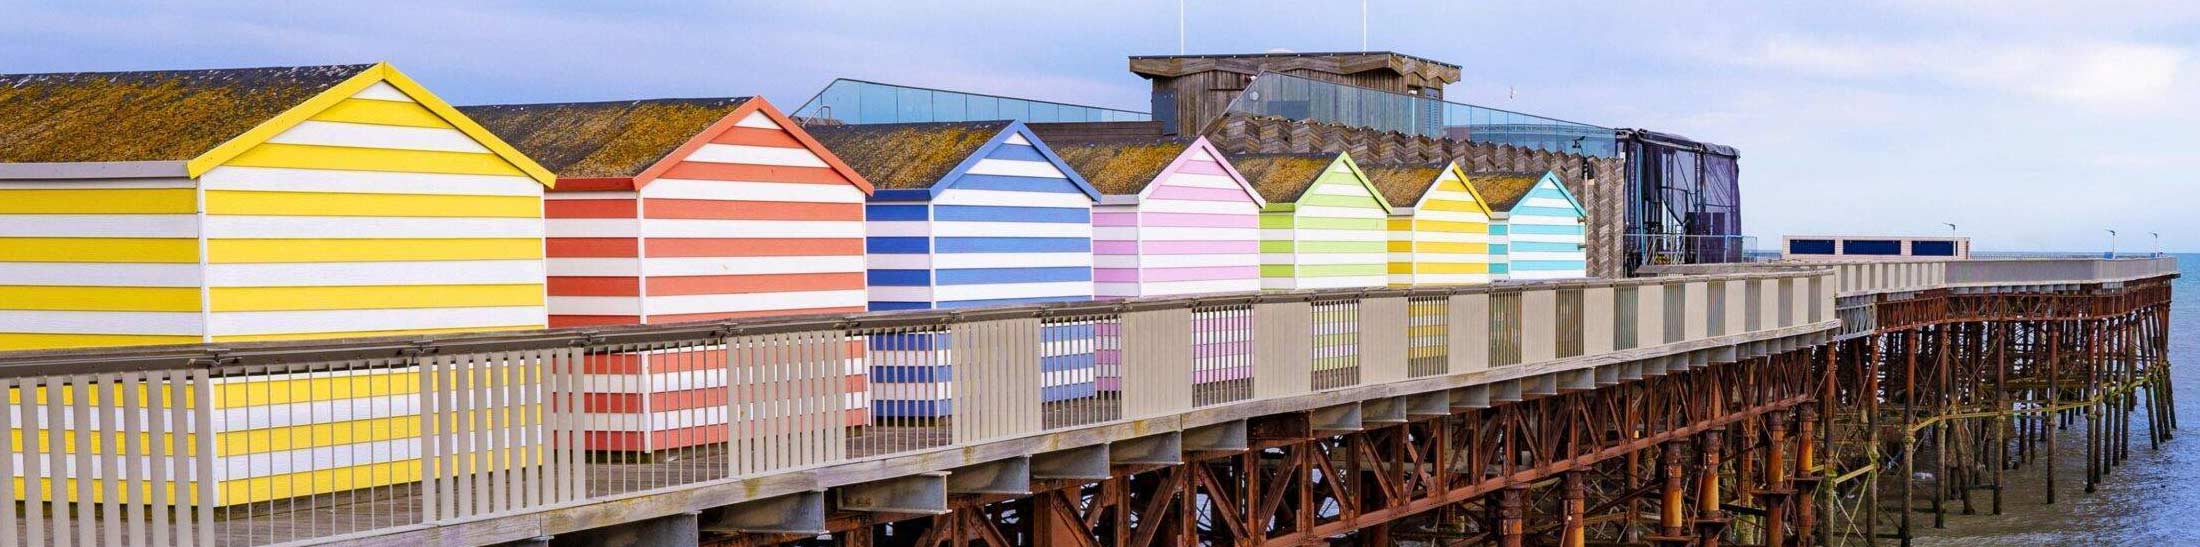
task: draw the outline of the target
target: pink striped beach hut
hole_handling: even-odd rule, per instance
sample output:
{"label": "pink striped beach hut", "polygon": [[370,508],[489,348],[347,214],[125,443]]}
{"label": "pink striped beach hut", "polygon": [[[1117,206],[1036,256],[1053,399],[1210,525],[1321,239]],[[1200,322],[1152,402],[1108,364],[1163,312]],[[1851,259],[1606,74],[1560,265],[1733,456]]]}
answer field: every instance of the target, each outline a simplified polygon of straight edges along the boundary
{"label": "pink striped beach hut", "polygon": [[[1265,201],[1206,138],[1152,138],[1080,140],[1063,135],[1048,137],[1057,153],[1103,195],[1093,212],[1095,296],[1102,298],[1132,298],[1260,291],[1260,213]],[[1203,309],[1195,311],[1195,379],[1202,383],[1242,381],[1250,377],[1250,310]],[[1097,356],[1100,390],[1114,390],[1119,382],[1117,348],[1102,348]],[[1104,324],[1100,340],[1119,340],[1108,331],[1115,324]]]}

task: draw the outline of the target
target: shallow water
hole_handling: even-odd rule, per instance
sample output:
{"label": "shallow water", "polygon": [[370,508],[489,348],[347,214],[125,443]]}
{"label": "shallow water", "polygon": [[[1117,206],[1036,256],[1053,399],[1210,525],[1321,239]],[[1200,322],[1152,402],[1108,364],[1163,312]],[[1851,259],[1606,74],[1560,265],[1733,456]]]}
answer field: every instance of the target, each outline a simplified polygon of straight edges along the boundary
{"label": "shallow water", "polygon": [[[2037,464],[2005,474],[2004,515],[1985,515],[1988,492],[1975,493],[1982,515],[1968,516],[1951,511],[1946,529],[1931,529],[1931,515],[1922,513],[1912,517],[1921,537],[1917,545],[1960,547],[2060,545],[2200,545],[2200,425],[2178,429],[2177,437],[2157,450],[2149,449],[2143,432],[2146,427],[2144,412],[2134,415],[2131,457],[2091,494],[2084,493],[2084,437],[2077,425],[2060,437],[2057,504],[2044,504],[2044,469]],[[2200,420],[2200,378],[2200,298],[2200,255],[2178,255],[2183,276],[2175,282],[2171,324],[2172,377],[2179,400],[2178,415],[2188,420]]]}

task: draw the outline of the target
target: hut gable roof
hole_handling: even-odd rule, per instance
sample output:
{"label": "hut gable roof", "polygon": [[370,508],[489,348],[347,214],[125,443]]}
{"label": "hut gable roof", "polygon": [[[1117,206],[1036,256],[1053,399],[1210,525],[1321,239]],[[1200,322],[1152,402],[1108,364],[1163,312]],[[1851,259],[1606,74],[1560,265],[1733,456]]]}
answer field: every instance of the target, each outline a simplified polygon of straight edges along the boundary
{"label": "hut gable roof", "polygon": [[1413,207],[1432,189],[1451,164],[1446,162],[1431,164],[1372,164],[1361,167],[1370,182],[1394,207]]}
{"label": "hut gable roof", "polygon": [[637,176],[739,109],[750,98],[660,99],[606,102],[460,106],[460,110],[560,176],[564,178],[608,178]]}
{"label": "hut gable roof", "polygon": [[1015,122],[999,121],[817,126],[805,127],[813,137],[878,189],[929,189],[946,178],[998,137]]}
{"label": "hut gable roof", "polygon": [[197,157],[378,65],[358,64],[317,66],[130,72],[22,74],[0,75],[0,163],[116,162],[129,161],[186,161]]}
{"label": "hut gable roof", "polygon": [[[1507,212],[1513,210],[1541,181],[1553,176],[1549,171],[1514,172],[1509,170],[1470,173],[1470,181],[1480,196],[1487,200],[1487,205],[1492,211]],[[1562,193],[1566,193],[1563,184],[1554,184]],[[1567,193],[1571,201],[1571,194]]]}
{"label": "hut gable roof", "polygon": [[1050,143],[1060,157],[1104,195],[1136,195],[1142,192],[1192,147],[1192,139],[1162,137],[1158,138],[1107,139]]}
{"label": "hut gable roof", "polygon": [[1251,184],[1271,203],[1294,203],[1318,181],[1320,177],[1337,158],[1337,154],[1250,154],[1230,156],[1230,160]]}

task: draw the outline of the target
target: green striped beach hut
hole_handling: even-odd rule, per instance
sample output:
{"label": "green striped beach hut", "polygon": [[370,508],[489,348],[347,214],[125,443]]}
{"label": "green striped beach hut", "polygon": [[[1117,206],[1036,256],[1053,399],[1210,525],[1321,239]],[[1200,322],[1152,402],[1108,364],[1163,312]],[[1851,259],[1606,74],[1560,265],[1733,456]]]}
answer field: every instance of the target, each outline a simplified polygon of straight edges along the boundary
{"label": "green striped beach hut", "polygon": [[1387,285],[1387,217],[1391,207],[1347,153],[1316,154],[1260,154],[1232,156],[1232,163],[1268,201],[1261,214],[1262,287],[1271,290],[1284,290],[1353,287],[1378,287]]}

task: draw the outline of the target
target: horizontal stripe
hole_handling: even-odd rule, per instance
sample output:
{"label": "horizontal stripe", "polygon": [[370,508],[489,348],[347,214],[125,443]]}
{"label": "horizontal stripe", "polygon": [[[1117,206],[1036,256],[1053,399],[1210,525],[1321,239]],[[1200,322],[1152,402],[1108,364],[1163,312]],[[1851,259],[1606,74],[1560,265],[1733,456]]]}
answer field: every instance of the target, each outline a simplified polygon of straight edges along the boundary
{"label": "horizontal stripe", "polygon": [[1368,264],[1321,264],[1311,265],[1271,264],[1262,266],[1263,277],[1324,277],[1347,276],[1368,276],[1379,277],[1387,275],[1386,264],[1370,263]]}
{"label": "horizontal stripe", "polygon": [[1248,241],[1260,238],[1262,234],[1261,230],[1246,228],[1197,227],[1164,227],[1150,226],[1137,228],[1119,227],[1093,228],[1093,237],[1097,239],[1150,241],[1200,241],[1231,240]]}
{"label": "horizontal stripe", "polygon": [[1183,241],[1095,241],[1095,249],[1110,254],[1176,255],[1185,254],[1204,254],[1249,253],[1258,252],[1262,243],[1254,238],[1234,240]]}
{"label": "horizontal stripe", "polygon": [[826,273],[805,272],[789,274],[691,276],[660,276],[647,278],[645,284],[650,296],[666,296],[712,294],[736,294],[774,292],[795,292],[841,290],[860,290],[864,288],[863,274],[858,272]]}
{"label": "horizontal stripe", "polygon": [[1308,194],[1313,195],[1344,196],[1359,196],[1372,197],[1373,195],[1368,189],[1356,181],[1346,177],[1340,179],[1331,179],[1325,175],[1325,181],[1318,183]]}
{"label": "horizontal stripe", "polygon": [[868,254],[915,254],[931,252],[931,246],[929,237],[870,237],[865,240],[865,249]]}
{"label": "horizontal stripe", "polygon": [[146,263],[195,263],[198,259],[198,243],[196,239],[109,238],[0,238],[0,258],[11,262]]}
{"label": "horizontal stripe", "polygon": [[1507,239],[1512,242],[1538,242],[1579,244],[1584,241],[1584,236],[1578,232],[1570,234],[1512,234]]}
{"label": "horizontal stripe", "polygon": [[197,264],[149,264],[0,262],[0,285],[90,286],[181,287],[196,287],[201,283]]}
{"label": "horizontal stripe", "polygon": [[[662,219],[774,220],[781,221],[835,221],[860,222],[864,220],[864,207],[856,203],[767,202],[645,198],[641,210],[647,218]],[[627,216],[632,216],[633,210],[630,201],[625,209]]]}
{"label": "horizontal stripe", "polygon": [[1465,232],[1449,231],[1415,230],[1412,235],[1411,240],[1417,245],[1433,244],[1438,245],[1455,244],[1482,244],[1491,240],[1492,236],[1479,231]]}
{"label": "horizontal stripe", "polygon": [[540,283],[545,275],[544,261],[520,258],[516,260],[459,260],[420,262],[269,263],[213,264],[208,266],[208,285],[217,287],[280,286],[303,285],[330,286],[409,285],[465,284],[471,285]]}
{"label": "horizontal stripe", "polygon": [[548,237],[615,237],[688,238],[859,238],[864,236],[864,223],[848,220],[824,221],[776,221],[665,219],[649,218],[636,222],[623,219],[549,219],[545,221]]}
{"label": "horizontal stripe", "polygon": [[826,168],[820,168],[698,162],[679,162],[664,171],[658,180],[669,179],[730,181],[766,181],[788,183],[808,183],[826,185],[846,186],[850,182],[837,171]]}
{"label": "horizontal stripe", "polygon": [[1144,199],[1151,200],[1174,200],[1224,202],[1252,202],[1250,196],[1241,189],[1234,186],[1223,188],[1211,188],[1166,185],[1147,193]]}
{"label": "horizontal stripe", "polygon": [[941,221],[1012,222],[1035,223],[1085,223],[1092,221],[1092,216],[1086,207],[1025,207],[991,206],[938,205],[932,208],[934,220]]}
{"label": "horizontal stripe", "polygon": [[[860,306],[867,298],[864,290],[835,290],[737,294],[717,294],[650,297],[648,304],[651,315],[704,313],[739,310],[745,311],[801,309],[821,307]],[[550,296],[549,307],[553,313],[577,315],[639,315],[642,303],[637,299],[625,297]]]}
{"label": "horizontal stripe", "polygon": [[1020,253],[1043,252],[1091,252],[1090,239],[1078,237],[938,237],[933,240],[937,253]]}
{"label": "horizontal stripe", "polygon": [[201,333],[202,317],[199,312],[110,312],[88,311],[22,311],[0,310],[0,332],[20,333],[67,334],[75,333],[96,334],[144,335],[197,335]]}
{"label": "horizontal stripe", "polygon": [[210,328],[218,336],[237,336],[283,334],[309,334],[470,328],[530,326],[542,325],[547,312],[541,306],[518,306],[514,307],[478,307],[288,311],[217,312],[210,314]]}
{"label": "horizontal stripe", "polygon": [[323,192],[365,194],[474,195],[536,197],[544,194],[544,187],[529,177],[513,175],[482,175],[331,170],[264,167],[221,166],[208,172],[199,179],[206,190],[226,190],[288,192]]}
{"label": "horizontal stripe", "polygon": [[1096,255],[1093,259],[1093,267],[1118,268],[1166,268],[1250,266],[1260,264],[1260,255],[1256,253],[1233,253],[1229,254],[1143,255]]}
{"label": "horizontal stripe", "polygon": [[1060,295],[1005,298],[992,298],[953,300],[942,299],[936,306],[941,309],[961,309],[981,307],[1009,306],[1058,302],[1090,301],[1089,284],[1084,289]]}
{"label": "horizontal stripe", "polygon": [[1258,228],[1258,215],[1252,214],[1220,214],[1145,212],[1139,215],[1138,220],[1142,226],[1153,227],[1203,227],[1226,228]]}
{"label": "horizontal stripe", "polygon": [[1507,261],[1516,264],[1531,261],[1554,261],[1577,262],[1585,260],[1585,254],[1578,251],[1571,252],[1507,252]]}
{"label": "horizontal stripe", "polygon": [[504,239],[464,238],[460,239],[352,239],[336,241],[308,239],[221,239],[207,241],[208,261],[216,263],[377,262],[436,260],[482,260],[541,259],[543,254],[543,239]]}
{"label": "horizontal stripe", "polygon": [[528,196],[480,196],[350,193],[235,191],[211,191],[206,191],[208,215],[328,216],[407,217],[471,217],[540,218],[542,206],[541,198]]}
{"label": "horizontal stripe", "polygon": [[1515,270],[1508,274],[1510,279],[1520,280],[1567,279],[1588,277],[1579,267],[1571,269],[1533,270]]}
{"label": "horizontal stripe", "polygon": [[976,222],[954,221],[931,221],[930,235],[940,238],[965,237],[1010,237],[1023,238],[1030,237],[1053,238],[1090,238],[1094,230],[1090,225],[1080,222],[1071,223],[1057,222]]}
{"label": "horizontal stripe", "polygon": [[844,182],[821,183],[746,180],[734,181],[658,178],[646,185],[640,192],[643,197],[674,199],[829,203],[862,203],[866,198],[861,190]]}
{"label": "horizontal stripe", "polygon": [[267,143],[253,147],[224,164],[251,167],[280,167],[314,169],[491,175],[520,175],[522,171],[496,154],[447,152]]}
{"label": "horizontal stripe", "polygon": [[211,302],[215,312],[362,309],[536,306],[543,305],[543,284],[470,285],[352,286],[316,287],[224,287],[211,289]]}
{"label": "horizontal stripe", "polygon": [[193,214],[128,214],[106,215],[64,214],[41,214],[37,215],[0,215],[0,237],[61,238],[194,238],[198,236],[198,218]]}
{"label": "horizontal stripe", "polygon": [[1382,248],[1388,243],[1388,235],[1385,231],[1358,230],[1305,229],[1265,229],[1260,232],[1263,243],[1271,241],[1332,242],[1358,242],[1371,244],[1375,248]]}
{"label": "horizontal stripe", "polygon": [[1509,244],[1509,252],[1514,256],[1520,256],[1527,253],[1538,252],[1573,253],[1581,253],[1585,247],[1579,243],[1564,243],[1515,240]]}
{"label": "horizontal stripe", "polygon": [[217,335],[212,338],[215,343],[308,340],[405,336],[533,330],[545,328],[541,322],[530,324],[461,326],[457,327],[385,329],[381,330],[334,331],[231,335]]}
{"label": "horizontal stripe", "polygon": [[249,239],[253,238],[286,239],[312,238],[325,239],[439,238],[463,237],[472,238],[541,238],[544,233],[544,221],[536,218],[385,217],[246,216],[219,215],[206,217],[205,237],[225,239]]}
{"label": "horizontal stripe", "polygon": [[866,282],[870,287],[893,286],[931,286],[931,271],[926,269],[871,269],[866,274]]}
{"label": "horizontal stripe", "polygon": [[1185,162],[1176,173],[1167,176],[1161,186],[1166,187],[1181,187],[1239,189],[1243,194],[1243,186],[1236,180],[1230,177],[1215,162]]}
{"label": "horizontal stripe", "polygon": [[656,258],[640,259],[548,258],[548,269],[551,275],[572,276],[707,276],[861,272],[865,267],[863,256],[712,257]]}
{"label": "horizontal stripe", "polygon": [[857,238],[661,238],[648,241],[647,256],[652,258],[665,257],[753,257],[776,256],[853,255],[863,253],[864,241]]}
{"label": "horizontal stripe", "polygon": [[43,349],[80,348],[180,344],[194,344],[203,340],[197,335],[123,335],[101,334],[56,334],[0,332],[0,351]]}
{"label": "horizontal stripe", "polygon": [[1387,214],[1378,208],[1362,208],[1340,207],[1324,205],[1308,205],[1303,202],[1297,210],[1298,215],[1301,219],[1312,218],[1387,219]]}
{"label": "horizontal stripe", "polygon": [[[931,202],[935,205],[1021,206],[1038,207],[1063,207],[1067,208],[1090,207],[1092,199],[1073,190],[1064,192],[1008,191],[956,187],[943,191]],[[1071,188],[1065,180],[1059,183],[1063,188]]]}
{"label": "horizontal stripe", "polygon": [[1051,163],[1044,161],[1034,161],[1018,159],[1006,159],[990,157],[978,161],[965,171],[965,175],[989,175],[1057,179],[1066,176]]}
{"label": "horizontal stripe", "polygon": [[1578,212],[1570,208],[1522,206],[1517,206],[1509,211],[1511,219],[1516,223],[1527,217],[1548,217],[1562,219],[1575,219],[1580,217]]}
{"label": "horizontal stripe", "polygon": [[[194,287],[132,287],[0,285],[0,309],[19,310],[133,311],[160,312],[194,312],[199,310],[199,290]],[[0,331],[11,330],[0,326]]]}
{"label": "horizontal stripe", "polygon": [[873,222],[886,221],[920,221],[929,220],[929,206],[922,204],[870,204],[865,206],[866,219]]}
{"label": "horizontal stripe", "polygon": [[1294,290],[1336,288],[1379,287],[1387,285],[1387,277],[1383,275],[1359,275],[1355,276],[1305,277],[1296,278],[1287,276],[1275,277],[1263,277],[1263,290]]}
{"label": "horizontal stripe", "polygon": [[198,211],[195,190],[189,188],[163,189],[16,189],[0,190],[0,214],[192,214]]}
{"label": "horizontal stripe", "polygon": [[1486,273],[1464,273],[1460,274],[1438,273],[1417,273],[1412,276],[1413,283],[1424,285],[1444,284],[1448,285],[1459,284],[1480,284],[1489,283],[1492,278]]}
{"label": "horizontal stripe", "polygon": [[[1547,208],[1555,210],[1573,211],[1575,208],[1573,202],[1562,197],[1537,197],[1531,196],[1521,201],[1516,205],[1537,208]],[[1520,209],[1516,207],[1512,212],[1519,214]]]}
{"label": "horizontal stripe", "polygon": [[1384,264],[1388,262],[1388,255],[1380,253],[1307,253],[1288,254],[1273,254],[1263,255],[1263,264],[1296,264],[1303,265],[1326,264]]}
{"label": "horizontal stripe", "polygon": [[440,117],[418,103],[350,98],[341,101],[310,117],[312,120],[417,127],[441,128],[450,126]]}
{"label": "horizontal stripe", "polygon": [[1581,217],[1563,216],[1546,216],[1536,215],[1532,216],[1514,215],[1507,220],[1508,225],[1518,227],[1532,225],[1564,227],[1578,227],[1584,224],[1585,219]]}
{"label": "horizontal stripe", "polygon": [[[1122,281],[1166,282],[1181,281],[1207,281],[1257,278],[1259,274],[1258,265],[1248,264],[1239,266],[1215,267],[1147,268],[1135,271],[1136,279],[1122,279]],[[1115,278],[1108,281],[1117,281]]]}
{"label": "horizontal stripe", "polygon": [[337,146],[473,153],[488,154],[490,150],[458,130],[445,127],[413,127],[305,120],[270,138],[265,142],[285,144]]}
{"label": "horizontal stripe", "polygon": [[802,167],[828,167],[825,162],[807,149],[709,143],[699,147],[681,161]]}
{"label": "horizontal stripe", "polygon": [[942,269],[933,272],[934,282],[939,285],[956,285],[1085,281],[1092,281],[1092,270],[1088,267],[1058,267],[1050,268],[1015,267],[1011,268]]}
{"label": "horizontal stripe", "polygon": [[1095,283],[1095,293],[1104,296],[1157,296],[1212,293],[1251,292],[1261,290],[1260,279],[1256,276],[1238,279],[1180,281],[1165,281],[1161,282],[1149,281],[1137,283]]}

